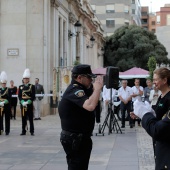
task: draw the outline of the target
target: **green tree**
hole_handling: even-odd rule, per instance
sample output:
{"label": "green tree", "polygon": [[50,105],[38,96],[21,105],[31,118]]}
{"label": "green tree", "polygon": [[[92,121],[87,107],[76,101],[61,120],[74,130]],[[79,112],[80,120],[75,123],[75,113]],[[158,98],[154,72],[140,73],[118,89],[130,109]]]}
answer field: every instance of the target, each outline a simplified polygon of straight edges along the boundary
{"label": "green tree", "polygon": [[153,33],[142,28],[138,26],[130,25],[132,26],[123,26],[116,30],[114,34],[110,37],[106,37],[106,41],[104,59],[104,65],[107,66],[115,66],[119,67],[120,71],[124,71],[131,68],[135,66],[140,67],[144,69],[148,69],[147,63],[149,58],[149,57],[153,56],[156,60],[159,63],[163,63],[167,64],[169,62],[167,56],[167,52],[165,48],[157,39],[156,35]]}
{"label": "green tree", "polygon": [[153,80],[153,72],[156,68],[156,61],[155,57],[151,56],[153,57],[149,57],[148,63],[147,63],[149,70],[150,79]]}

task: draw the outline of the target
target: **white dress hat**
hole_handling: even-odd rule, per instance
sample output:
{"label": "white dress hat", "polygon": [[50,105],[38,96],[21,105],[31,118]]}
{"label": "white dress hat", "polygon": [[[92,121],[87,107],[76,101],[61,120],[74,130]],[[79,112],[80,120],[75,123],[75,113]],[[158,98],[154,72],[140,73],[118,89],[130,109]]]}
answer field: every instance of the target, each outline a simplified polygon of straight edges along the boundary
{"label": "white dress hat", "polygon": [[7,83],[7,75],[5,71],[2,71],[0,77],[1,83]]}
{"label": "white dress hat", "polygon": [[27,69],[25,69],[23,76],[23,78],[30,78],[30,71],[27,67]]}

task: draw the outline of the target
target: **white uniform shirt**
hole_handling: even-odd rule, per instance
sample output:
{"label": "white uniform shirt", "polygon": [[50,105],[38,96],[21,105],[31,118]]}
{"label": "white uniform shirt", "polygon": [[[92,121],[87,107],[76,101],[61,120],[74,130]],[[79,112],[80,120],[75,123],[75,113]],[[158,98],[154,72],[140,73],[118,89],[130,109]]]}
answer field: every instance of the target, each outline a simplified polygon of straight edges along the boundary
{"label": "white uniform shirt", "polygon": [[125,89],[122,87],[119,88],[118,92],[118,96],[120,96],[125,100],[127,100],[133,93],[131,87],[127,86]]}
{"label": "white uniform shirt", "polygon": [[[110,100],[110,91],[111,89],[108,89],[107,90],[106,85],[104,85],[102,94],[103,100],[103,101]],[[114,101],[115,93],[116,95],[116,90],[112,88],[112,97],[112,101]]]}
{"label": "white uniform shirt", "polygon": [[[139,88],[142,92],[143,91],[143,87],[141,86],[140,85],[138,89],[136,86],[133,86],[132,89],[133,94],[139,94]],[[142,100],[142,96],[140,95],[139,95],[135,97],[132,97],[132,101],[134,102],[137,98],[140,102]]]}

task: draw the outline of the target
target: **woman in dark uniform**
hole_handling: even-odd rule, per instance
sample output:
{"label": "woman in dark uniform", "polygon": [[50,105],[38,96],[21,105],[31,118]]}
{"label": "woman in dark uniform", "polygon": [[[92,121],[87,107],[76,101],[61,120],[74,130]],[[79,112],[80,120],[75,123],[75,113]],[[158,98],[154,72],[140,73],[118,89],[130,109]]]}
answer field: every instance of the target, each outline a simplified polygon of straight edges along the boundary
{"label": "woman in dark uniform", "polygon": [[156,69],[154,72],[154,83],[156,88],[160,90],[162,94],[159,98],[156,105],[155,111],[156,115],[155,116],[153,115],[154,111],[148,106],[142,102],[137,101],[134,105],[134,115],[132,112],[130,117],[135,118],[135,115],[141,118],[142,120],[142,125],[149,135],[153,138],[154,150],[156,167],[154,168],[157,170],[166,169],[170,169],[170,160],[169,162],[170,154],[170,86],[170,70],[162,67],[163,68]]}
{"label": "woman in dark uniform", "polygon": [[[11,97],[11,120],[13,116],[14,120],[16,119],[16,111],[17,101],[17,97]],[[12,79],[10,82],[10,86],[11,85],[9,89],[11,94],[12,95],[16,95],[17,93],[17,88],[18,87],[14,86],[14,82]],[[13,110],[13,115],[12,112],[12,108]]]}
{"label": "woman in dark uniform", "polygon": [[[163,119],[166,114],[168,111],[170,107],[170,76],[169,70],[165,68],[161,68],[154,71],[155,76],[154,81],[154,83],[156,88],[162,92],[160,93],[162,93],[158,99],[157,103],[156,104],[155,110],[156,116],[157,119],[159,120]],[[153,137],[153,143],[154,153],[155,155],[155,150],[156,142]],[[163,79],[165,79],[168,81],[163,82]]]}

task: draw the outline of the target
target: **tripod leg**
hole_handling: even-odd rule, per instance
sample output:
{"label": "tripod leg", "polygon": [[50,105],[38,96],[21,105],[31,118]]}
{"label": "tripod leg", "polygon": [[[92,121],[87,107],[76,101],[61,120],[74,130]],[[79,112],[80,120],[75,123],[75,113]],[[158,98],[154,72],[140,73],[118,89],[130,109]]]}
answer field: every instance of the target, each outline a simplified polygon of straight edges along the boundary
{"label": "tripod leg", "polygon": [[109,127],[108,121],[109,115],[109,111],[108,113],[101,128],[101,133],[105,134],[104,133],[104,131],[106,126]]}

